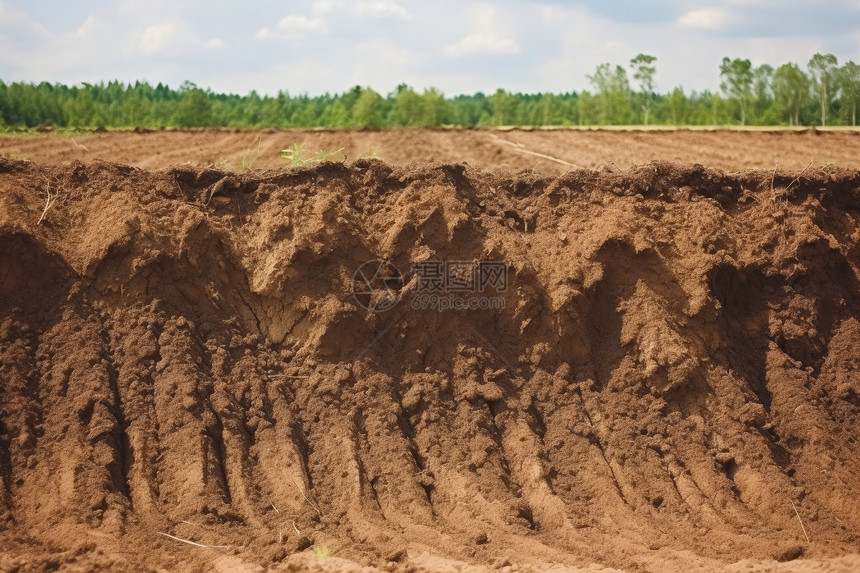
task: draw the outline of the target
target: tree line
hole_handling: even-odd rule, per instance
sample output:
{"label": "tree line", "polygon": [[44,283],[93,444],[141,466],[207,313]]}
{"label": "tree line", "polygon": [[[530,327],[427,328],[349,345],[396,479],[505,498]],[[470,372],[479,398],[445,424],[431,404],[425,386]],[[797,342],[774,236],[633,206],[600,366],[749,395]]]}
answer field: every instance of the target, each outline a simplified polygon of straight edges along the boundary
{"label": "tree line", "polygon": [[273,96],[253,92],[244,96],[212,92],[187,81],[175,89],[163,84],[110,82],[69,86],[47,83],[0,82],[0,128],[29,128],[46,127],[93,128],[276,127],[376,128],[406,126],[626,125],[857,125],[857,101],[860,96],[860,66],[849,60],[841,66],[833,54],[815,54],[804,68],[794,63],[753,66],[749,59],[723,58],[719,68],[721,89],[686,92],[681,86],[660,94],[656,85],[657,57],[640,53],[625,66],[602,63],[588,77],[591,89],[561,93],[515,93],[500,89],[489,95],[481,93],[448,97],[432,86],[420,92],[403,83],[385,96],[361,85],[339,94],[291,95],[284,90]]}

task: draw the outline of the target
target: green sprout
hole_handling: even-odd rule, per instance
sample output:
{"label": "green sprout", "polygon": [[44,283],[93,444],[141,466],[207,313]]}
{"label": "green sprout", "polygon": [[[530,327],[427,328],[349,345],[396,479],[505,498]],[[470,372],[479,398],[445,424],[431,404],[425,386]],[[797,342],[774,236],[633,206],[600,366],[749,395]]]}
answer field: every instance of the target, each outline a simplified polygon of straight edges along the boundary
{"label": "green sprout", "polygon": [[343,147],[336,150],[321,150],[317,152],[312,156],[308,157],[301,143],[294,143],[287,148],[281,151],[281,157],[289,162],[294,166],[303,166],[326,161],[335,156],[339,155],[343,155]]}
{"label": "green sprout", "polygon": [[[262,141],[262,136],[259,136],[256,141],[256,150],[253,149],[254,145],[245,149],[243,154],[241,157],[241,167],[242,171],[251,169],[254,163],[260,154]],[[254,151],[254,157],[251,158],[252,151]]]}
{"label": "green sprout", "polygon": [[360,156],[361,159],[377,159],[381,160],[382,158],[380,149],[374,146]]}
{"label": "green sprout", "polygon": [[313,550],[315,557],[319,562],[323,562],[327,560],[327,559],[331,557],[331,551],[327,547],[323,546],[314,546]]}

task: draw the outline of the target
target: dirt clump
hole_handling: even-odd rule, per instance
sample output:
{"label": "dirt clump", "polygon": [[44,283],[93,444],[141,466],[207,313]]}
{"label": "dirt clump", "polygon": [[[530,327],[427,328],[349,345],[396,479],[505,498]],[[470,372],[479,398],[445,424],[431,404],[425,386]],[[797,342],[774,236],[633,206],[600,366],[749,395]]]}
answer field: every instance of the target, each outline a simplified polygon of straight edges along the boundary
{"label": "dirt clump", "polygon": [[604,570],[851,570],[859,566],[860,306],[860,173],[835,168],[728,172],[656,162],[629,169],[574,170],[560,176],[493,173],[455,164],[415,164],[395,168],[373,159],[299,169],[240,173],[187,167],[151,171],[105,162],[52,166],[0,158],[0,569],[220,570]]}

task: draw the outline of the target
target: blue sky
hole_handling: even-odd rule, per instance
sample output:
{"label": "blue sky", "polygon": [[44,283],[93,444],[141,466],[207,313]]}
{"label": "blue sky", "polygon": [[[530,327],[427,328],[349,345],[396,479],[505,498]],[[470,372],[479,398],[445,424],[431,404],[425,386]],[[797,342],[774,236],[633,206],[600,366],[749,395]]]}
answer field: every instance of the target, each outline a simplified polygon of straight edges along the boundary
{"label": "blue sky", "polygon": [[602,62],[624,65],[640,51],[658,56],[658,89],[665,92],[681,84],[685,89],[718,89],[721,57],[749,57],[754,64],[796,62],[804,66],[813,52],[833,52],[841,63],[849,59],[860,62],[860,0],[753,0],[624,2],[620,0],[557,2],[533,0],[443,0],[436,2],[397,0],[228,1],[224,0],[0,0],[0,79],[7,81],[42,81],[74,83],[108,80],[166,82],[176,87],[185,79],[218,91],[275,93],[281,89],[294,93],[341,92],[358,83],[386,94],[402,81],[419,88],[434,86],[451,95],[502,88],[524,92],[581,90],[588,88],[587,76]]}

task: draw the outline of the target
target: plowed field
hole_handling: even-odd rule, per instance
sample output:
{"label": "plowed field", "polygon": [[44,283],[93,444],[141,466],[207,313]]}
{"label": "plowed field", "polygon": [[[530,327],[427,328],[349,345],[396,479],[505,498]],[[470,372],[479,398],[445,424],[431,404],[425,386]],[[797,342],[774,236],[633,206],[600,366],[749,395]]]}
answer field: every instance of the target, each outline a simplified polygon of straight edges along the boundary
{"label": "plowed field", "polygon": [[830,165],[860,170],[860,131],[711,131],[689,130],[667,131],[527,130],[496,131],[485,130],[406,129],[385,131],[191,131],[111,132],[76,136],[0,137],[0,153],[41,163],[58,164],[99,159],[151,169],[183,164],[198,167],[215,166],[226,170],[277,169],[287,165],[278,152],[295,143],[302,143],[309,156],[320,150],[331,152],[342,150],[331,159],[353,161],[364,156],[376,157],[390,164],[401,165],[417,162],[446,163],[465,163],[478,168],[533,172],[539,174],[558,174],[577,168],[622,170],[651,161],[667,161],[685,164],[699,164],[728,171],[781,168],[791,170]]}
{"label": "plowed field", "polygon": [[[845,133],[758,133],[412,132],[279,134],[205,133],[95,134],[86,138],[0,139],[0,151],[31,160],[0,159],[0,570],[223,571],[297,570],[476,571],[854,571],[860,567],[860,177],[856,136]],[[344,148],[348,161],[288,168],[276,151],[301,138],[308,150]],[[241,154],[259,138],[253,170],[241,170]],[[374,147],[386,161],[354,158]]]}

